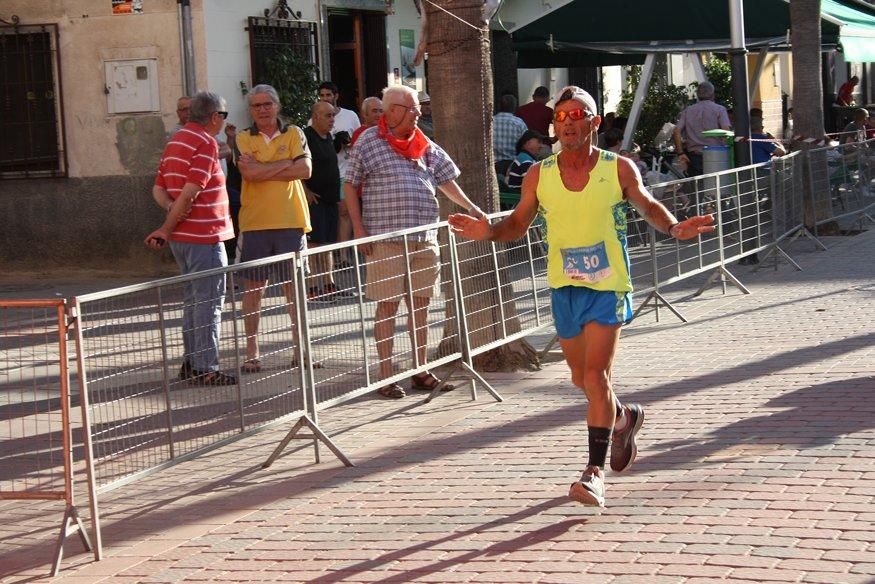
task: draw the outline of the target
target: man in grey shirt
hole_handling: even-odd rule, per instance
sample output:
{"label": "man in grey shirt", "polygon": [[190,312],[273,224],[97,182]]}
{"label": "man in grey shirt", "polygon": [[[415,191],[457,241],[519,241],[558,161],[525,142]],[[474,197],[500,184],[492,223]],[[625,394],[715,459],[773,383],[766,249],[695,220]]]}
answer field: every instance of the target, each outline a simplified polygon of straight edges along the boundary
{"label": "man in grey shirt", "polygon": [[688,163],[688,176],[696,176],[703,173],[702,151],[706,145],[723,145],[722,139],[702,136],[702,132],[715,129],[729,130],[731,125],[726,108],[714,102],[714,86],[708,81],[699,84],[697,90],[697,102],[682,111],[673,134],[676,152],[680,154],[679,160]]}

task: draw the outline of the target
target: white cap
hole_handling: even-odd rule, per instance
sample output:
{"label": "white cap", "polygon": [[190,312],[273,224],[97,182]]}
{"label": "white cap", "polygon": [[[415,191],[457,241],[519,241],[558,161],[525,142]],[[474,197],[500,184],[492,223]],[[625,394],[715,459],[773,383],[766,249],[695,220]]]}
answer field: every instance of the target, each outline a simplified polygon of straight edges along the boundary
{"label": "white cap", "polygon": [[573,100],[577,101],[586,107],[592,115],[598,115],[598,110],[594,99],[589,93],[577,86],[567,86],[559,92],[559,97],[556,98],[556,105],[564,101]]}

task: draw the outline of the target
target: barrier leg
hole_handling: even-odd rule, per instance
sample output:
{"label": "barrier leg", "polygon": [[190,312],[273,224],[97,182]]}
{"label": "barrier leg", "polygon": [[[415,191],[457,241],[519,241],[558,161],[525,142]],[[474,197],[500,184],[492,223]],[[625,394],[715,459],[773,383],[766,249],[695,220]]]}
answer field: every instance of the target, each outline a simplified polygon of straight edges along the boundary
{"label": "barrier leg", "polygon": [[778,256],[780,255],[798,271],[803,271],[803,269],[778,245],[773,245],[766,253],[761,262],[751,271],[756,272],[766,264],[766,260],[770,257],[774,257],[774,269],[777,270],[778,264]]}
{"label": "barrier leg", "polygon": [[688,321],[678,310],[657,291],[652,291],[645,300],[633,313],[633,321],[647,305],[652,303],[656,313],[657,323],[659,320],[659,308],[661,305],[667,308],[680,320],[685,323]]}
{"label": "barrier leg", "polygon": [[459,368],[464,369],[467,373],[471,384],[472,400],[476,400],[476,382],[482,383],[487,392],[491,394],[496,401],[500,402],[504,401],[503,397],[474,369],[472,365],[463,360],[459,360],[454,366],[450,373],[438,384],[432,390],[425,400],[425,404],[431,401],[441,393],[441,389],[452,377]]}
{"label": "barrier leg", "polygon": [[[307,415],[302,415],[278,445],[266,461],[262,464],[262,468],[267,468],[271,466],[283,451],[292,439],[313,441],[314,442],[320,442],[327,446],[344,465],[350,467],[355,466],[339,447],[335,445],[328,435],[323,432]],[[311,434],[298,434],[305,426],[310,430]]]}
{"label": "barrier leg", "polygon": [[744,294],[750,294],[751,292],[733,275],[724,266],[720,266],[714,271],[708,279],[691,297],[696,297],[702,294],[707,289],[715,283],[720,283],[724,288],[724,294],[725,292],[725,284],[729,283],[735,286]]}
{"label": "barrier leg", "polygon": [[544,348],[538,355],[539,360],[543,361],[546,356],[552,349],[558,341],[558,335],[554,335]]}
{"label": "barrier leg", "polygon": [[75,506],[68,506],[65,512],[56,548],[51,573],[51,577],[59,575],[60,567],[64,552],[63,547],[66,540],[69,536],[78,533],[81,540],[86,551],[92,551],[92,547],[91,542],[84,525]]}

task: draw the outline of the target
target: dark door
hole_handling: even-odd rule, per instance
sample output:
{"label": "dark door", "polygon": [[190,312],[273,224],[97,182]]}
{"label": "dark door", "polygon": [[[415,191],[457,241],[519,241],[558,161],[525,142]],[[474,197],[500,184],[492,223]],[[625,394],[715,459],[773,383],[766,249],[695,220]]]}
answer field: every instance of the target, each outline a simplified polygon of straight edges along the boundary
{"label": "dark door", "polygon": [[344,11],[342,12],[330,12],[328,16],[328,30],[331,71],[331,80],[338,85],[341,93],[339,105],[357,111],[362,100],[369,96],[378,96],[387,83],[387,74],[388,68],[386,47],[385,14],[365,11]]}

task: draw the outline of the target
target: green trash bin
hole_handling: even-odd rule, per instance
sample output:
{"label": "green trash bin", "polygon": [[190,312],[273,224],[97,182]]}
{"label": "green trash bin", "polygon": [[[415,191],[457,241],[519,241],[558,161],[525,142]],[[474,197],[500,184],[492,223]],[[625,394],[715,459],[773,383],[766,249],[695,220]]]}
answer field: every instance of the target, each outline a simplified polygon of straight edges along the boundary
{"label": "green trash bin", "polygon": [[[734,149],[734,140],[735,136],[733,131],[720,129],[714,129],[701,132],[701,135],[706,137],[719,138],[723,139],[723,146],[727,146],[729,154],[728,164],[728,168],[735,168]],[[709,171],[705,168],[704,173],[715,172],[718,170]],[[703,167],[704,165],[704,157],[703,159]]]}

